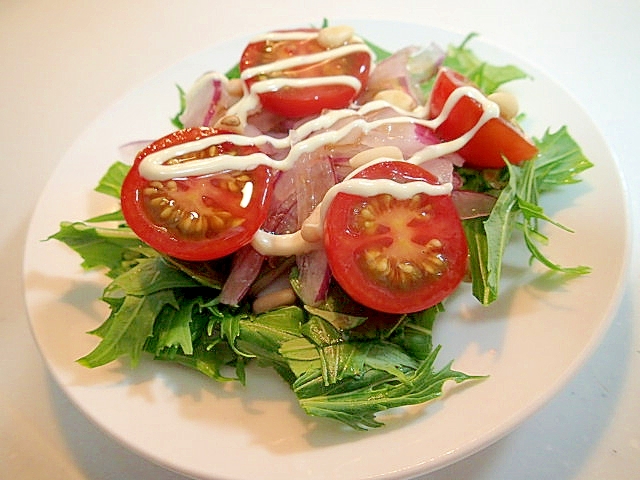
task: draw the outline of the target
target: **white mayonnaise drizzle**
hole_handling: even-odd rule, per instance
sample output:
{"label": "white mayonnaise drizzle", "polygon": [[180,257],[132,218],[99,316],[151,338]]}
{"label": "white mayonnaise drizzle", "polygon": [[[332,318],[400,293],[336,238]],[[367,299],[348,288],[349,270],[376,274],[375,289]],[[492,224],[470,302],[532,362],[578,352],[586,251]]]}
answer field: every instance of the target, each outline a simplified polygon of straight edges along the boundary
{"label": "white mayonnaise drizzle", "polygon": [[[278,60],[268,64],[259,65],[254,67],[245,69],[241,75],[241,79],[247,81],[257,76],[270,74],[276,72],[314,64],[361,52],[371,53],[365,43],[352,43],[327,50],[315,53],[290,57]],[[332,80],[337,77],[330,76],[314,77],[315,81],[325,80],[322,84],[331,83],[336,83]],[[291,78],[284,78],[285,81],[296,80]],[[361,83],[357,80],[358,90]]]}
{"label": "white mayonnaise drizzle", "polygon": [[[431,120],[420,119],[409,112],[394,117],[370,121],[359,115],[360,111],[347,109],[329,111],[319,117],[304,124],[284,138],[276,138],[266,135],[260,135],[253,137],[237,134],[221,134],[174,146],[152,153],[143,159],[139,166],[139,174],[149,180],[165,181],[174,178],[209,174],[226,170],[251,170],[260,165],[283,171],[291,169],[299,157],[306,152],[312,152],[325,145],[337,143],[357,128],[361,129],[365,135],[376,128],[393,124],[409,123],[418,124],[434,129],[444,122],[458,101],[465,96],[471,96],[482,104],[484,112],[471,130],[451,141],[425,146],[406,161],[417,164],[457,151],[466,144],[487,121],[499,115],[499,110],[496,104],[490,101],[475,88],[468,86],[458,88],[450,95],[439,116]],[[275,160],[263,153],[255,153],[244,156],[223,155],[173,164],[165,164],[170,159],[193,152],[199,151],[226,142],[232,142],[237,145],[253,145],[260,146],[269,144],[278,149],[291,148],[283,160]],[[350,122],[338,129],[323,131],[309,137],[314,132],[328,128],[339,120],[353,117]],[[385,102],[377,101],[374,106],[381,109],[390,105]],[[364,113],[369,113],[373,110],[370,105]],[[294,138],[303,138],[294,143]]]}
{"label": "white mayonnaise drizzle", "polygon": [[[165,181],[170,179],[210,174],[226,170],[251,170],[261,165],[282,171],[291,169],[301,155],[340,141],[356,129],[360,129],[365,135],[376,128],[396,124],[418,124],[434,130],[445,121],[456,104],[464,97],[471,97],[482,105],[483,113],[472,129],[454,140],[424,147],[405,161],[418,164],[456,151],[463,147],[488,120],[499,116],[499,107],[470,85],[456,88],[448,98],[441,112],[436,118],[427,121],[427,106],[419,106],[412,111],[404,111],[384,101],[372,101],[357,109],[352,108],[329,111],[303,124],[283,138],[260,135],[252,137],[239,134],[221,134],[174,146],[150,154],[138,165],[140,175],[149,180]],[[420,193],[431,195],[448,195],[452,189],[452,184],[436,185],[418,181],[401,184],[387,179],[372,180],[352,177],[372,164],[369,162],[357,168],[342,182],[332,187],[298,232],[287,234],[272,234],[259,229],[251,243],[257,251],[266,255],[291,255],[305,253],[322,247],[322,227],[327,209],[337,194],[343,192],[365,197],[387,194],[399,199],[405,199]],[[304,55],[245,70],[242,75],[245,91],[244,97],[229,109],[228,115],[236,115],[246,125],[247,114],[261,107],[258,94],[287,86],[297,87],[341,83],[360,90],[360,82],[351,76],[335,76],[299,79],[274,79],[259,81],[246,88],[246,81],[254,76],[341,56],[356,51],[370,51],[358,38],[358,43],[352,43],[316,54]],[[275,160],[263,153],[254,153],[243,156],[222,155],[175,164],[165,164],[172,158],[206,149],[225,142],[231,142],[237,145],[270,145],[278,149],[290,149],[283,160]],[[275,32],[258,37],[253,41],[314,38],[317,32]],[[384,108],[392,108],[398,115],[380,120],[369,121],[363,116]],[[343,127],[328,130],[341,119],[347,123]],[[398,160],[381,157],[372,161]]]}
{"label": "white mayonnaise drizzle", "polygon": [[[348,75],[324,75],[319,77],[301,78],[268,78],[252,83],[251,87],[247,89],[247,82],[257,76],[264,75],[279,71],[339,58],[351,54],[360,52],[367,53],[370,59],[369,68],[370,73],[375,65],[374,61],[375,55],[362,39],[354,35],[350,43],[320,52],[281,59],[269,63],[246,69],[240,75],[244,83],[246,96],[228,110],[228,115],[235,115],[246,125],[247,114],[259,108],[258,94],[276,91],[284,87],[299,88],[303,87],[333,85],[345,85],[353,88],[356,93],[361,89],[361,82],[355,77]],[[251,43],[255,43],[264,41],[303,40],[318,38],[318,32],[299,32],[271,32],[254,38]]]}

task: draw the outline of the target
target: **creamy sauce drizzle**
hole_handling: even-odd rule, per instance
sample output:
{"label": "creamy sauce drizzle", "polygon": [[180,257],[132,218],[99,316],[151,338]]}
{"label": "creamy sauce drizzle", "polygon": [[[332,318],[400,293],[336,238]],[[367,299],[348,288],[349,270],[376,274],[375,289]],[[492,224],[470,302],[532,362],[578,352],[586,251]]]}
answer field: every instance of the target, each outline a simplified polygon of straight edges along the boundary
{"label": "creamy sauce drizzle", "polygon": [[[152,153],[143,159],[139,166],[139,174],[149,180],[165,180],[210,174],[226,170],[251,170],[261,165],[282,171],[291,169],[301,155],[338,142],[357,129],[366,134],[377,128],[397,124],[418,124],[434,130],[445,121],[456,104],[465,96],[471,97],[482,105],[483,113],[472,129],[453,141],[426,146],[405,161],[418,164],[456,151],[463,147],[488,120],[499,116],[499,107],[473,87],[465,86],[456,89],[449,97],[437,118],[426,120],[427,108],[421,105],[409,113],[382,101],[372,101],[357,109],[332,110],[303,124],[283,138],[260,135],[252,137],[239,134],[221,134],[174,146]],[[387,179],[372,180],[352,177],[368,166],[370,162],[357,168],[342,182],[332,187],[299,231],[289,234],[272,234],[258,229],[251,243],[257,251],[266,255],[287,255],[300,254],[321,248],[323,218],[332,200],[341,192],[367,197],[382,194],[389,194],[398,199],[405,199],[420,193],[431,195],[448,195],[452,189],[452,184],[436,185],[418,181],[401,184]],[[246,70],[241,74],[246,95],[228,110],[228,115],[237,115],[245,125],[248,113],[260,108],[258,94],[287,86],[297,87],[338,83],[348,85],[360,90],[360,82],[351,76],[337,76],[297,79],[269,79],[253,83],[250,89],[246,89],[246,81],[254,76],[337,57],[356,51],[369,51],[365,44],[360,41],[315,54],[298,56]],[[277,149],[289,149],[283,160],[275,160],[263,153],[255,153],[244,156],[223,155],[175,164],[166,164],[170,159],[192,152],[199,151],[226,142],[239,145],[271,146]],[[317,32],[275,32],[257,38],[252,41],[313,38]],[[391,106],[398,115],[370,122],[363,116]],[[343,119],[347,124],[334,130],[327,130]],[[389,160],[383,157],[373,162]]]}
{"label": "creamy sauce drizzle", "polygon": [[[465,86],[457,89],[451,94],[439,116],[431,120],[426,120],[406,112],[395,117],[369,121],[359,115],[364,108],[359,111],[348,109],[330,111],[319,117],[306,123],[283,138],[276,138],[266,135],[260,135],[253,137],[237,134],[221,134],[174,146],[152,153],[143,159],[139,166],[139,172],[145,179],[164,181],[174,178],[209,174],[226,170],[251,170],[260,165],[283,171],[291,169],[299,157],[306,152],[312,152],[325,145],[337,143],[357,128],[366,134],[379,127],[405,123],[419,124],[434,129],[444,122],[453,108],[463,96],[471,96],[482,104],[484,112],[472,129],[452,141],[425,146],[406,161],[417,164],[457,151],[466,144],[487,121],[499,115],[499,108],[473,87]],[[199,151],[225,142],[232,142],[238,145],[250,145],[263,146],[268,144],[278,149],[290,149],[284,160],[275,160],[263,153],[255,153],[244,156],[221,155],[209,158],[174,164],[166,164],[170,159],[192,152]],[[387,103],[379,101],[368,104],[365,113],[371,113],[373,108],[380,109],[391,106]],[[333,126],[337,121],[353,117],[349,123],[335,130],[322,131]],[[318,131],[315,136],[308,136]],[[296,142],[297,137],[302,139]]]}
{"label": "creamy sauce drizzle", "polygon": [[[354,53],[362,52],[368,54],[370,59],[369,72],[374,68],[374,55],[370,48],[357,36],[352,36],[351,43],[321,52],[282,59],[266,64],[247,69],[242,72],[241,77],[245,86],[245,96],[235,105],[229,109],[228,115],[236,115],[241,119],[242,123],[246,123],[248,113],[259,108],[258,94],[276,91],[284,87],[290,87],[297,88],[313,86],[338,85],[347,85],[357,92],[362,87],[361,83],[357,78],[347,75],[325,75],[320,77],[302,78],[269,78],[252,83],[250,88],[246,89],[247,81],[257,76],[264,75],[279,71],[339,58]],[[303,40],[318,38],[318,32],[272,32],[253,38],[252,43],[264,41]]]}

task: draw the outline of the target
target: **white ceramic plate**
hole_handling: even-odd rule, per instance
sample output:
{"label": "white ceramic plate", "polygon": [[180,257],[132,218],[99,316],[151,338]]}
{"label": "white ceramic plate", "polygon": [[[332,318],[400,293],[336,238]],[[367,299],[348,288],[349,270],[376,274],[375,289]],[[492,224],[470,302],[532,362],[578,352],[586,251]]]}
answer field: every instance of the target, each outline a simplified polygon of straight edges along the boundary
{"label": "white ceramic plate", "polygon": [[[153,461],[192,477],[224,479],[260,479],[405,478],[432,471],[480,450],[509,432],[546,402],[580,366],[602,336],[619,302],[629,246],[627,203],[617,165],[598,130],[570,94],[532,64],[476,39],[471,45],[480,56],[496,63],[515,63],[531,73],[533,79],[512,84],[528,117],[526,127],[539,138],[549,126],[553,131],[565,123],[596,166],[582,176],[584,182],[544,198],[547,212],[576,231],[571,234],[549,227],[550,245],[545,251],[562,265],[586,264],[593,267],[593,274],[568,281],[527,266],[528,254],[515,244],[508,251],[501,299],[489,308],[479,306],[464,287],[440,318],[433,336],[442,346],[441,363],[456,358],[455,367],[468,373],[491,375],[488,380],[451,391],[442,400],[385,415],[386,427],[365,433],[346,430],[335,422],[306,417],[299,409],[293,395],[274,373],[256,368],[249,371],[248,386],[217,384],[198,374],[159,362],[143,361],[135,371],[118,363],[90,371],[73,362],[93,348],[97,339],[84,333],[102,323],[108,311],[97,299],[107,281],[98,273],[84,273],[77,255],[58,242],[40,242],[57,230],[60,220],[79,220],[117,208],[116,202],[91,190],[110,164],[118,158],[117,146],[132,140],[157,138],[171,130],[168,119],[177,109],[176,83],[187,87],[205,70],[225,70],[236,62],[248,37],[213,47],[166,70],[120,100],[85,130],[62,160],[43,193],[32,220],[25,257],[25,291],[34,335],[52,374],[79,409],[120,442]],[[462,36],[425,26],[380,22],[350,21],[361,35],[389,49],[434,41],[444,46],[461,41]]]}

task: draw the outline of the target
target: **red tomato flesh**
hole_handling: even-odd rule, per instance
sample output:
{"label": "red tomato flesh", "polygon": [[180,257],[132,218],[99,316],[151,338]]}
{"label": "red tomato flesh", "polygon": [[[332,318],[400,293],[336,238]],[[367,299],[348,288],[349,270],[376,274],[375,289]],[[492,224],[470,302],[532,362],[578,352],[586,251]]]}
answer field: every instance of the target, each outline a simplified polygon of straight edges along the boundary
{"label": "red tomato flesh", "polygon": [[[338,75],[347,75],[357,78],[361,84],[361,89],[355,90],[350,86],[337,83],[333,84],[298,87],[286,86],[273,91],[262,93],[258,96],[264,109],[289,118],[299,118],[317,114],[326,109],[335,109],[346,108],[366,86],[370,70],[371,56],[364,52],[357,52],[308,65],[304,65],[265,74],[247,80],[248,87],[260,80],[275,78],[308,78]],[[262,65],[266,65],[283,59],[327,51],[326,47],[322,46],[313,38],[304,40],[282,40],[254,42],[248,45],[241,56],[240,71]],[[318,30],[309,29],[296,31],[314,32]]]}
{"label": "red tomato flesh", "polygon": [[[213,129],[202,127],[187,129],[175,132],[154,142],[139,153],[123,184],[121,195],[122,210],[127,223],[141,239],[160,252],[183,260],[200,261],[216,259],[232,253],[250,241],[267,216],[267,206],[271,192],[271,171],[264,166],[260,166],[250,171],[225,171],[214,174],[172,179],[167,181],[150,181],[140,175],[138,165],[146,156],[155,151],[220,133]],[[182,162],[224,154],[244,155],[258,151],[256,147],[238,146],[231,143],[224,144],[171,160]],[[249,201],[244,197],[250,192]]]}
{"label": "red tomato flesh", "polygon": [[[477,168],[501,168],[505,166],[503,155],[511,164],[519,164],[534,157],[538,151],[536,146],[528,139],[513,125],[502,118],[498,117],[489,120],[458,153],[465,159],[465,166]],[[474,127],[483,112],[481,104],[472,98],[465,96],[460,99],[447,118],[435,131],[443,140],[448,141],[456,139]],[[430,118],[436,118],[441,112],[447,99],[456,88],[472,84],[465,76],[447,68],[442,68],[439,72],[434,85],[429,102],[430,112]]]}
{"label": "red tomato flesh", "polygon": [[[334,199],[327,212],[324,229],[324,243],[333,276],[340,286],[356,301],[370,308],[387,313],[408,313],[424,310],[444,300],[461,283],[466,270],[468,249],[462,225],[450,196],[433,196],[426,194],[418,194],[407,200],[399,200],[385,194],[366,198],[341,192]],[[384,162],[365,169],[358,177],[372,179],[387,178],[402,183],[416,180],[436,183],[436,178],[420,167],[404,162]]]}

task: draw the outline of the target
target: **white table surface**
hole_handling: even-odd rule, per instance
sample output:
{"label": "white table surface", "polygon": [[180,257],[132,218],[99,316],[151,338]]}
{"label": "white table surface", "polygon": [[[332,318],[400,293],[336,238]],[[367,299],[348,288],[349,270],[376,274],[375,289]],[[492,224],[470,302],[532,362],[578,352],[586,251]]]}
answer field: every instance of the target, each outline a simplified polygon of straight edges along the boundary
{"label": "white table surface", "polygon": [[[1,479],[98,479],[177,480],[183,478],[131,453],[94,426],[67,399],[48,374],[30,333],[22,288],[22,259],[29,220],[39,195],[60,157],[93,118],[124,94],[155,73],[185,57],[225,38],[262,31],[276,25],[317,23],[323,19],[373,18],[423,23],[463,33],[478,31],[484,40],[503,47],[541,67],[571,91],[600,128],[618,158],[630,191],[631,210],[637,225],[640,199],[640,159],[638,153],[640,58],[640,2],[623,0],[533,0],[520,2],[493,0],[422,1],[299,1],[257,2],[114,0],[108,2],[72,0],[0,0],[0,160],[2,167],[0,198],[6,207],[0,230],[0,468]],[[619,308],[600,346],[566,386],[550,402],[514,432],[473,456],[422,479],[640,479],[640,260],[636,230],[628,285]]]}

